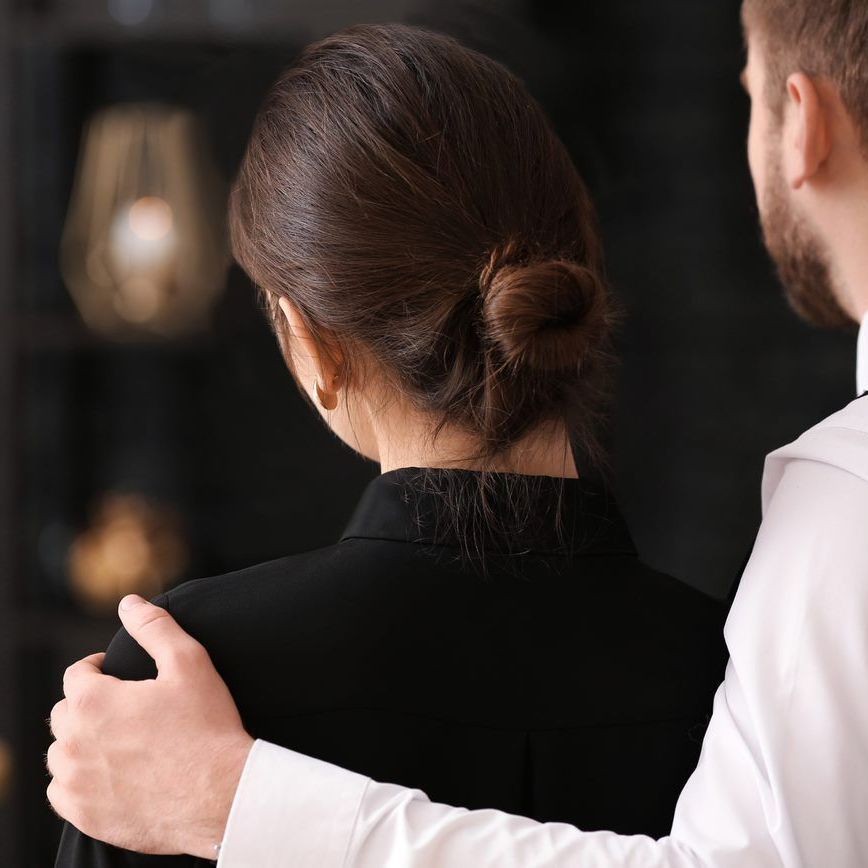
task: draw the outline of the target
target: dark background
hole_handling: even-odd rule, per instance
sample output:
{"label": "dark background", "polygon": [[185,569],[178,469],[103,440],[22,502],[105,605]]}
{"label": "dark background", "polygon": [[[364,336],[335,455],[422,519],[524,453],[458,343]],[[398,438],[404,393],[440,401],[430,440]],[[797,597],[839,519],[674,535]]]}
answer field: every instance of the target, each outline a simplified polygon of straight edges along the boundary
{"label": "dark background", "polygon": [[798,323],[785,306],[760,243],[744,150],[748,106],[736,80],[743,60],[737,0],[607,0],[506,0],[499,2],[213,0],[158,2],[142,25],[121,27],[107,13],[130,0],[0,0],[0,737],[14,749],[14,786],[0,807],[0,861],[4,866],[47,866],[52,862],[58,824],[45,805],[42,753],[49,743],[43,721],[59,694],[62,671],[75,658],[105,646],[117,622],[84,614],[67,589],[66,550],[101,491],[136,490],[173,504],[182,512],[193,559],[185,578],[219,572],[332,541],[375,468],[352,455],[327,434],[294,392],[243,275],[234,269],[207,335],[168,343],[117,345],[92,336],[81,324],[59,274],[57,251],[83,123],[96,108],[122,100],[159,98],[192,106],[203,116],[225,178],[234,172],[258,101],[272,78],[304,43],[348,23],[397,19],[437,26],[502,59],[522,76],[548,110],[592,187],[603,218],[613,281],[627,308],[612,455],[617,491],[645,560],[717,595],[726,593],[746,554],[759,520],[759,484],[764,454],[845,403],[854,392],[852,337],[817,333]]}

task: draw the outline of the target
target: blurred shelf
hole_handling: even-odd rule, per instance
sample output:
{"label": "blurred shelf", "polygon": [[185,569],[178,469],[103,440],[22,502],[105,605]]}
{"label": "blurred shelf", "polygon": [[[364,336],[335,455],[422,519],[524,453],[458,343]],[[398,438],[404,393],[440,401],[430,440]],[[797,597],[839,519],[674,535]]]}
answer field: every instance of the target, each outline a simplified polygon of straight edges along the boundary
{"label": "blurred shelf", "polygon": [[69,649],[90,648],[93,652],[104,649],[116,632],[120,625],[116,616],[100,617],[70,610],[43,610],[23,609],[16,612],[12,624],[14,643],[17,647]]}
{"label": "blurred shelf", "polygon": [[48,313],[18,313],[4,323],[0,330],[4,340],[9,340],[21,351],[87,349],[105,352],[141,349],[169,352],[193,352],[213,347],[215,343],[215,333],[206,330],[192,335],[170,339],[148,338],[135,338],[128,340],[111,340],[101,337],[90,330],[77,318],[65,315]]}
{"label": "blurred shelf", "polygon": [[206,22],[180,21],[145,23],[134,27],[126,26],[107,20],[88,21],[33,18],[29,20],[19,21],[15,28],[16,41],[19,46],[38,45],[61,49],[83,46],[167,42],[191,42],[208,44],[269,43],[279,44],[290,40],[295,42],[299,35],[299,30],[288,27],[285,22],[266,28],[259,21],[255,26],[229,28]]}
{"label": "blurred shelf", "polygon": [[21,349],[43,348],[50,349],[75,348],[99,345],[99,341],[80,321],[67,317],[54,314],[19,314],[7,324],[7,330],[11,332],[10,336]]}
{"label": "blurred shelf", "polygon": [[[46,44],[60,47],[84,44],[106,44],[163,41],[183,41],[211,43],[297,43],[357,22],[360,16],[352,3],[317,0],[295,0],[289,3],[278,0],[234,0],[201,0],[184,3],[165,0],[161,3],[141,3],[144,20],[125,24],[109,15],[109,3],[66,2],[66,8],[53,12],[21,14],[14,21],[14,31],[17,43]],[[403,20],[414,7],[414,0],[366,0],[363,18],[370,21]]]}

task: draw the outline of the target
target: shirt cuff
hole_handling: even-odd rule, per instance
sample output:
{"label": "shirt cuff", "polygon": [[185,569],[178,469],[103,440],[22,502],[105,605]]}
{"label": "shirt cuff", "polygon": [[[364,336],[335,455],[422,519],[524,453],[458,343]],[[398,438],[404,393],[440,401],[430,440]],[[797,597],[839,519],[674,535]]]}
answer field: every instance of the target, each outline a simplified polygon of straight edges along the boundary
{"label": "shirt cuff", "polygon": [[230,812],[218,862],[218,868],[283,868],[302,865],[308,868],[340,868],[344,865],[361,803],[370,780],[365,777],[257,739],[246,761]]}

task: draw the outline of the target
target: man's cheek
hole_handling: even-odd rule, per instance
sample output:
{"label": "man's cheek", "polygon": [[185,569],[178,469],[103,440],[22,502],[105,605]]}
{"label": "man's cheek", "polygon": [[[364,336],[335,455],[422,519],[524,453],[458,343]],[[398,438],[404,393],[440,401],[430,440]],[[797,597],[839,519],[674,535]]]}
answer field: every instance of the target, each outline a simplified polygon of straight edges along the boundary
{"label": "man's cheek", "polygon": [[762,162],[760,155],[760,133],[756,119],[752,116],[748,137],[747,148],[747,155],[749,167],[758,201],[762,201],[762,192],[764,188],[764,174]]}

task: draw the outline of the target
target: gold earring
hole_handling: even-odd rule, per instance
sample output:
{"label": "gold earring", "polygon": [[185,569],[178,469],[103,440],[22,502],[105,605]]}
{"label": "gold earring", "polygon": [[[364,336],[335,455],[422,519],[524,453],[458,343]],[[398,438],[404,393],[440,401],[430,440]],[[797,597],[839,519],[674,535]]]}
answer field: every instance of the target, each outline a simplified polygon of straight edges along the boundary
{"label": "gold earring", "polygon": [[336,409],[338,402],[337,392],[324,392],[321,388],[317,379],[315,382],[315,391],[319,402],[325,411],[332,411]]}

